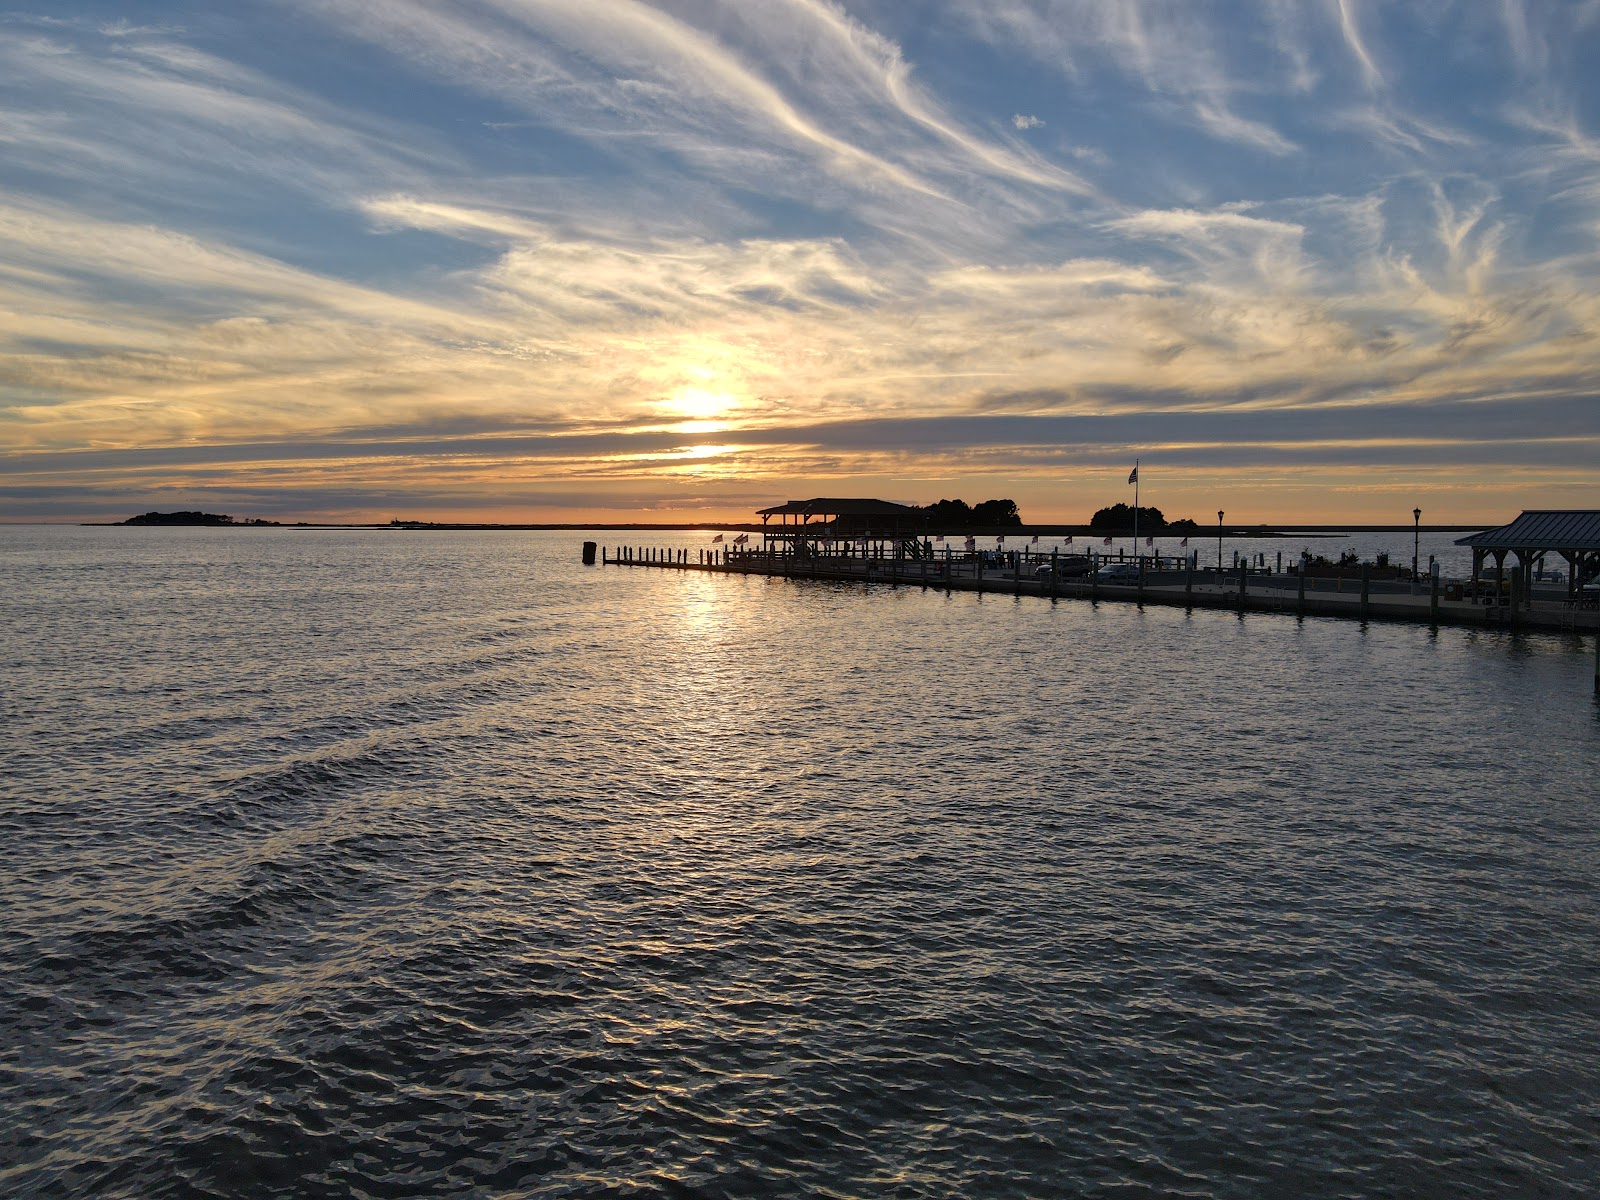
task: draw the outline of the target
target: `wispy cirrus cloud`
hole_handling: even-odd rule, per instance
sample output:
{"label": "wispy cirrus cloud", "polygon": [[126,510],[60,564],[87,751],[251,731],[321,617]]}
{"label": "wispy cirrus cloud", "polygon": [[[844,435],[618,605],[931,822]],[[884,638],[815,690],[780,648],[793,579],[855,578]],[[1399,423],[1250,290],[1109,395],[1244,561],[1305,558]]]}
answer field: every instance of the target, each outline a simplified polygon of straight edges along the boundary
{"label": "wispy cirrus cloud", "polygon": [[[168,27],[13,12],[0,46],[0,467],[32,505],[74,472],[93,493],[262,497],[429,496],[459,512],[517,495],[554,506],[743,503],[759,489],[954,493],[964,477],[1048,506],[1134,449],[1198,491],[1229,487],[1246,464],[1260,489],[1307,498],[1313,483],[1387,498],[1397,469],[1442,488],[1450,460],[1482,478],[1567,488],[1594,433],[1583,408],[1597,387],[1600,166],[1582,6],[1442,3],[1429,10],[1356,3],[941,0],[935,11],[835,0],[390,0],[283,0],[264,15],[176,2]],[[1519,428],[1516,415],[1567,423],[1548,437]],[[1360,481],[1361,462],[1381,465],[1387,481]]]}

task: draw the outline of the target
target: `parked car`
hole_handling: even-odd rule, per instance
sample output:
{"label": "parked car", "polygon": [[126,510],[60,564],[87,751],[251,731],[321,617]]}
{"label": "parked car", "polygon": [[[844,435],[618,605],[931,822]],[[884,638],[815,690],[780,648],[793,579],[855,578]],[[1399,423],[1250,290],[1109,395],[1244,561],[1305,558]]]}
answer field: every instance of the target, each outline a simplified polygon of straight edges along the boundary
{"label": "parked car", "polygon": [[1136,584],[1141,576],[1137,564],[1121,562],[1102,565],[1094,575],[1099,582],[1114,584]]}

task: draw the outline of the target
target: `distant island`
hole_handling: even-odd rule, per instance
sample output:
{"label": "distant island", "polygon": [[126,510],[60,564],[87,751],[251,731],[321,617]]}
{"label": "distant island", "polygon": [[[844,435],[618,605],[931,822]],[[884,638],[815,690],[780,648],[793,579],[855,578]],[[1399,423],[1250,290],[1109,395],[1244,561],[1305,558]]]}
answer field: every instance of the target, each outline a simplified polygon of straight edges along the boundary
{"label": "distant island", "polygon": [[170,513],[150,512],[129,518],[118,524],[133,526],[229,526],[237,524],[262,525],[279,523],[256,519],[237,523],[232,516],[224,514],[213,514],[194,511],[179,511]]}

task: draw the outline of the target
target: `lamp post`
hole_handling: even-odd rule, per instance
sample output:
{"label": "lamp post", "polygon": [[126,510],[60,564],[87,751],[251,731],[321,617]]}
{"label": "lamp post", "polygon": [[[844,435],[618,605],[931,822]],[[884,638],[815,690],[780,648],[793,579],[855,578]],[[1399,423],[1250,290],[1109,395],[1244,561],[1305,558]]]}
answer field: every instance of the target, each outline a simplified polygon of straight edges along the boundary
{"label": "lamp post", "polygon": [[1220,579],[1223,569],[1222,546],[1222,523],[1224,515],[1224,510],[1219,510],[1217,514],[1218,518],[1218,570]]}
{"label": "lamp post", "polygon": [[1418,572],[1420,536],[1420,519],[1421,511],[1418,507],[1413,509],[1414,525],[1414,550],[1412,566],[1412,592],[1414,596],[1419,594]]}

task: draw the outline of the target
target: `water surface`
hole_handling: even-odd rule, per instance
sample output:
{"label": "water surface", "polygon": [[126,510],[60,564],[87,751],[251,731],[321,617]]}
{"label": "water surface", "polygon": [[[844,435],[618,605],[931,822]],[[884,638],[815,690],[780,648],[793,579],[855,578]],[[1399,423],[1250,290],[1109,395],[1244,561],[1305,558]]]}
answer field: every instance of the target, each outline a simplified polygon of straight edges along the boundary
{"label": "water surface", "polygon": [[303,1196],[1589,1195],[1600,1157],[1600,912],[1595,877],[1600,737],[1591,648],[1575,639],[618,568],[581,568],[572,534],[0,528],[6,636],[0,662],[5,1009],[1,1183],[11,1195],[164,1197]]}

